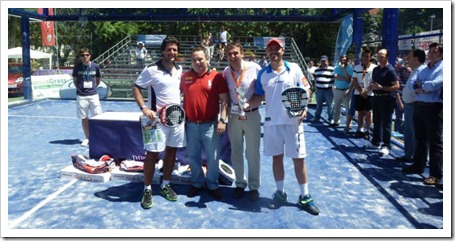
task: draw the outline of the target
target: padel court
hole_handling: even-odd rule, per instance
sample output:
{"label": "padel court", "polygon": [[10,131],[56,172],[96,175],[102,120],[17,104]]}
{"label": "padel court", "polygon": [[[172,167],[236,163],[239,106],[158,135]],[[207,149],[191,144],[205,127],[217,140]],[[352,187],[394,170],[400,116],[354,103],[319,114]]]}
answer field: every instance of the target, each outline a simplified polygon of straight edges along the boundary
{"label": "padel court", "polygon": [[[219,229],[222,236],[255,236],[279,237],[310,234],[312,230],[328,229],[332,230],[369,229],[365,236],[390,236],[389,230],[399,229],[402,235],[415,235],[423,229],[438,229],[451,227],[443,227],[443,198],[449,200],[446,204],[450,205],[450,196],[433,186],[424,186],[421,180],[428,175],[428,167],[423,175],[404,175],[400,170],[405,164],[393,160],[403,154],[402,145],[394,141],[390,156],[380,156],[377,151],[365,149],[366,141],[343,134],[344,116],[338,128],[329,127],[323,109],[323,121],[319,123],[310,122],[315,106],[309,106],[309,115],[304,124],[304,132],[308,154],[306,159],[309,176],[309,189],[321,212],[319,216],[313,216],[299,209],[296,203],[300,192],[295,177],[292,161],[285,158],[285,190],[288,195],[288,203],[275,211],[268,208],[275,185],[272,172],[272,157],[261,156],[261,176],[260,199],[250,203],[247,189],[242,199],[235,199],[231,196],[235,186],[220,186],[223,197],[221,201],[215,201],[206,190],[194,198],[185,197],[189,186],[184,184],[173,185],[179,199],[175,202],[169,202],[159,195],[158,185],[153,185],[153,207],[145,211],[140,204],[144,183],[121,180],[109,180],[105,182],[97,182],[61,177],[61,170],[71,165],[71,154],[89,155],[90,147],[80,147],[80,140],[83,136],[80,120],[76,118],[75,100],[42,100],[8,107],[8,159],[3,161],[2,167],[8,169],[8,210],[3,210],[2,215],[7,215],[9,230],[33,230],[80,230],[71,234],[61,231],[57,236],[85,236],[83,229],[102,231],[97,237],[109,236],[100,229],[124,230],[118,236],[130,235],[130,230],[142,230],[141,236],[160,237],[159,232],[147,229],[176,230],[165,237],[186,237],[185,233],[174,229],[192,230]],[[139,112],[137,105],[132,101],[102,101],[103,112]],[[205,233],[187,233],[191,235],[205,236]],[[319,236],[334,236],[323,231]],[[359,234],[344,233],[343,236],[355,236]],[[264,106],[259,111],[264,119]],[[295,230],[297,235],[286,230]],[[355,122],[351,131],[355,132]]]}

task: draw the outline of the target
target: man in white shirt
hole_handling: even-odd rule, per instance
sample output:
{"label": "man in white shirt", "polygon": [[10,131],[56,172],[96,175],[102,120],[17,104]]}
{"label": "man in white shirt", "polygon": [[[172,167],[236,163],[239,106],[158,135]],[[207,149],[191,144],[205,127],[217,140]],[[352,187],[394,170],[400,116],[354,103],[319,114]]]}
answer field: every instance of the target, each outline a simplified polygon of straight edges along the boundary
{"label": "man in white shirt", "polygon": [[[176,64],[175,61],[180,46],[176,37],[168,36],[163,41],[161,47],[161,53],[163,58],[159,61],[146,67],[141,73],[135,83],[133,90],[133,95],[143,114],[153,120],[157,117],[156,111],[169,104],[180,104],[180,82],[182,71],[182,67]],[[141,208],[148,209],[152,207],[152,194],[151,185],[155,171],[155,163],[160,152],[165,152],[163,167],[163,179],[160,190],[161,195],[170,201],[177,201],[178,196],[171,187],[170,181],[174,165],[177,148],[186,147],[186,141],[184,125],[173,128],[162,125],[161,128],[164,134],[163,140],[144,147],[146,153],[146,157],[144,161],[144,191],[141,203]],[[148,89],[148,102],[145,103],[141,90]]]}
{"label": "man in white shirt", "polygon": [[[226,54],[229,64],[224,70],[223,75],[228,85],[231,104],[228,127],[228,131],[231,148],[231,159],[235,173],[236,181],[236,187],[233,194],[234,198],[241,198],[247,185],[250,191],[249,195],[250,201],[255,201],[259,198],[260,174],[260,153],[259,153],[261,133],[261,117],[257,107],[244,110],[244,113],[240,112],[239,100],[240,96],[237,92],[237,88],[241,88],[246,89],[245,99],[248,100],[253,96],[256,84],[257,75],[261,68],[259,65],[254,62],[242,60],[244,56],[243,47],[240,43],[232,43],[227,46]],[[244,177],[244,156],[243,158],[244,149],[243,140],[245,140],[246,149],[245,154],[248,166],[248,183]]]}
{"label": "man in white shirt", "polygon": [[[371,117],[372,103],[373,93],[369,86],[372,81],[372,71],[377,65],[371,63],[371,51],[368,49],[364,49],[362,53],[361,64],[355,66],[354,71],[352,83],[354,87],[354,102],[355,110],[358,111],[358,124],[356,133],[355,137],[362,137],[369,140],[370,136],[369,132],[372,122]],[[366,124],[364,129],[364,122],[367,123]]]}
{"label": "man in white shirt", "polygon": [[273,199],[269,207],[273,209],[278,208],[287,202],[287,195],[284,189],[284,154],[293,160],[294,167],[296,178],[300,188],[300,195],[298,199],[298,206],[304,210],[314,215],[318,215],[319,211],[309,193],[308,186],[307,170],[305,162],[306,152],[304,135],[302,121],[307,115],[307,110],[303,111],[301,115],[297,118],[290,118],[282,103],[281,93],[286,89],[292,87],[300,87],[306,90],[309,96],[309,90],[310,86],[300,67],[297,64],[288,62],[283,60],[284,50],[284,44],[282,40],[278,38],[271,38],[267,44],[266,51],[270,64],[259,72],[254,97],[244,106],[247,108],[257,108],[265,98],[266,102],[266,110],[264,126],[264,155],[269,156],[273,156],[273,172],[277,190],[273,195]]}
{"label": "man in white shirt", "polygon": [[148,52],[146,48],[144,46],[143,42],[139,41],[138,44],[138,45],[135,50],[137,65],[138,68],[142,70],[145,66],[145,58]]}

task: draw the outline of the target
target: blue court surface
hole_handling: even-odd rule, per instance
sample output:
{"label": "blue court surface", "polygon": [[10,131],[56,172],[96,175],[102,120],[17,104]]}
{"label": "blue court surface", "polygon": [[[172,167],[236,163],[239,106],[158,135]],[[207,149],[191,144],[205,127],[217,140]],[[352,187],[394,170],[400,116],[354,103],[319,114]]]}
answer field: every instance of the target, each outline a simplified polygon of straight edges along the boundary
{"label": "blue court surface", "polygon": [[[309,176],[309,190],[322,213],[317,217],[299,209],[296,203],[300,192],[295,177],[292,161],[285,158],[285,190],[288,194],[288,204],[276,210],[269,209],[268,204],[275,189],[270,157],[262,156],[260,199],[250,203],[247,191],[242,199],[234,199],[231,194],[235,186],[221,186],[222,200],[216,201],[205,191],[194,198],[185,197],[189,185],[173,185],[179,196],[178,202],[169,202],[158,194],[158,185],[153,185],[153,208],[146,210],[139,207],[144,183],[119,180],[96,182],[60,178],[60,171],[71,164],[70,154],[89,154],[89,147],[80,147],[80,140],[83,136],[80,120],[76,118],[76,102],[72,100],[42,100],[8,107],[8,156],[2,155],[2,236],[11,237],[43,236],[48,237],[226,237],[451,237],[451,208],[450,183],[445,193],[432,186],[424,186],[421,180],[428,175],[428,167],[423,175],[403,175],[400,170],[405,164],[397,162],[393,159],[403,154],[402,145],[395,142],[389,156],[382,157],[375,151],[365,149],[366,140],[349,137],[343,134],[344,116],[341,127],[329,128],[326,119],[317,124],[310,122],[315,107],[310,105],[309,116],[304,123],[305,136],[308,155],[306,159]],[[103,111],[138,112],[138,107],[134,101],[102,101]],[[260,107],[261,114],[264,119],[264,107]],[[446,174],[446,185],[451,177]]]}

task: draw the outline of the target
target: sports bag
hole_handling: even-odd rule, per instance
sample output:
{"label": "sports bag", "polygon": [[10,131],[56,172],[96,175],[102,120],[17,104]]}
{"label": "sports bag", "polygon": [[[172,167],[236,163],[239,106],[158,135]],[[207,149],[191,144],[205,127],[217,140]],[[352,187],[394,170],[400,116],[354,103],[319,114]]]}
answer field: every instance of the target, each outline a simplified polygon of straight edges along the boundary
{"label": "sports bag", "polygon": [[91,174],[95,174],[104,173],[112,170],[115,165],[114,159],[110,158],[111,159],[103,158],[103,160],[99,160],[97,161],[93,159],[89,159],[88,157],[81,154],[76,155],[78,156],[73,155],[71,156],[72,160],[72,163],[74,167],[80,170]]}

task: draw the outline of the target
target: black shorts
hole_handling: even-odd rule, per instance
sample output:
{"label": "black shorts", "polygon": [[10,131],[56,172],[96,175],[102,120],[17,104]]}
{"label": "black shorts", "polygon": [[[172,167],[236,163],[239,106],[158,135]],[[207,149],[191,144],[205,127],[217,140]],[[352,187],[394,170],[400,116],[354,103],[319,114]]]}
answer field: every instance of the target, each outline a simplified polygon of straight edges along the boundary
{"label": "black shorts", "polygon": [[367,96],[367,99],[366,99],[359,95],[354,95],[355,101],[355,110],[358,111],[368,111],[372,110],[372,96]]}

